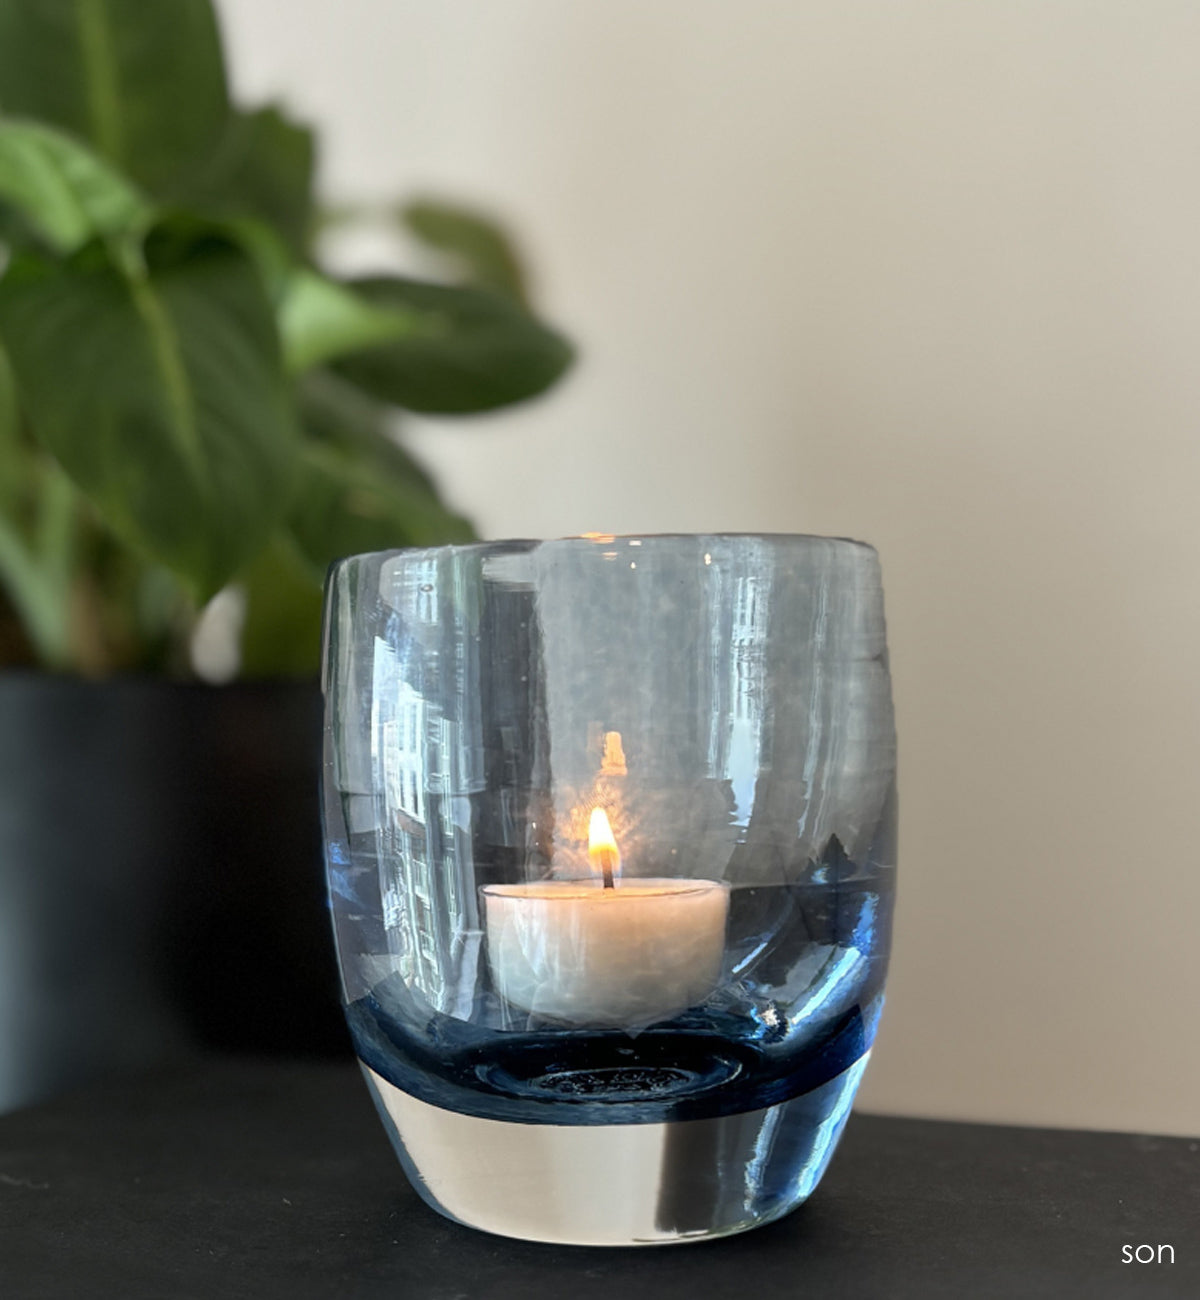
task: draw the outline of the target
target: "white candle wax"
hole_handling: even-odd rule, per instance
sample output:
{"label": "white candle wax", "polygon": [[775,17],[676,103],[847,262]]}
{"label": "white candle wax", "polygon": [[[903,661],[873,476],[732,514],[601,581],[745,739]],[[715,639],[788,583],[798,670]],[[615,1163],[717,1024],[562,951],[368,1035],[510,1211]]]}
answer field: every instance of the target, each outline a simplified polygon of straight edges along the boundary
{"label": "white candle wax", "polygon": [[484,887],[488,961],[498,993],[516,1008],[579,1026],[630,1027],[665,1020],[703,1001],[716,987],[723,958],[729,890],[724,882],[668,878],[627,878],[608,888],[587,880],[556,880]]}

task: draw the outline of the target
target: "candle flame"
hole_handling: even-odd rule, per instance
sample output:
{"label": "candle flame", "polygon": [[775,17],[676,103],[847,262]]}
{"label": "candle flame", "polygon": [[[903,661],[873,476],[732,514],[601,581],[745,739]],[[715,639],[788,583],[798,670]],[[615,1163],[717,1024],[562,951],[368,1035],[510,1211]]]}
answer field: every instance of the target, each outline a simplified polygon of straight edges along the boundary
{"label": "candle flame", "polygon": [[592,869],[602,875],[604,888],[613,888],[621,869],[621,857],[606,812],[598,807],[593,809],[590,817],[588,853]]}

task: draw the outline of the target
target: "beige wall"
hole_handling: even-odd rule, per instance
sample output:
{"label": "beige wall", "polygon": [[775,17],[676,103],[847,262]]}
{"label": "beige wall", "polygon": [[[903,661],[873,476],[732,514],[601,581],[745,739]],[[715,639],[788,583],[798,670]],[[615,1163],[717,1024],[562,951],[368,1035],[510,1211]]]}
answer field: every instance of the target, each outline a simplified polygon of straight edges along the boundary
{"label": "beige wall", "polygon": [[328,126],[327,189],[342,198],[422,185],[491,203],[518,223],[538,257],[543,303],[583,344],[584,364],[554,400],[489,422],[420,431],[417,443],[489,535],[726,529],[834,532],[873,540],[884,560],[902,749],[902,892],[890,1005],[863,1099],[869,1107],[913,1114],[1200,1132],[1200,863],[1200,511],[1200,7],[1189,0],[1001,0],[808,4],[783,0],[224,0],[242,85],[277,90]]}

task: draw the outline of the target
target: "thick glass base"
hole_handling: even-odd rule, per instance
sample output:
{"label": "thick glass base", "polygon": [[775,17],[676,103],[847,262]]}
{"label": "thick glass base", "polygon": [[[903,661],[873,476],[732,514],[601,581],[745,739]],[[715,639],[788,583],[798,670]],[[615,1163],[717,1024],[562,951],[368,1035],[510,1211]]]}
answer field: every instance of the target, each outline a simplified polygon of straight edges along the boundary
{"label": "thick glass base", "polygon": [[778,1218],[800,1205],[811,1193],[825,1169],[843,1129],[866,1062],[866,1054],[850,1068],[819,1088],[769,1108],[706,1119],[630,1124],[559,1125],[491,1120],[430,1105],[395,1087],[364,1064],[363,1071],[391,1139],[414,1187],[433,1208],[457,1222],[496,1234],[534,1241],[586,1245],[648,1245],[705,1239],[744,1231]]}

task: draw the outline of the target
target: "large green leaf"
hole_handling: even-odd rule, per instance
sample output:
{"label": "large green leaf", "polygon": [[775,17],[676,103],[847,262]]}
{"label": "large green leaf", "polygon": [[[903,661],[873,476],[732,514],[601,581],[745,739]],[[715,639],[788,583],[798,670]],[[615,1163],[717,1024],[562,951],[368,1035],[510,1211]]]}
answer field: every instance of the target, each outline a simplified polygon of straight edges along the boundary
{"label": "large green leaf", "polygon": [[302,259],[307,254],[314,221],[314,194],[315,138],[311,130],[287,118],[277,107],[268,107],[254,111],[233,113],[219,146],[206,166],[197,169],[182,183],[180,199],[217,216],[255,219],[270,226],[285,241],[293,255]]}
{"label": "large green leaf", "polygon": [[388,433],[387,413],[356,389],[322,370],[305,375],[300,392],[300,422],[311,441],[304,452],[301,483],[287,525],[237,578],[247,600],[242,649],[242,672],[246,676],[315,674],[319,664],[322,579],[330,561],[345,554],[408,545],[431,545],[474,538],[468,523],[445,508],[429,475]]}
{"label": "large green leaf", "polygon": [[241,675],[248,677],[317,676],[320,665],[321,639],[322,582],[291,538],[280,532],[237,578],[247,601],[241,641]]}
{"label": "large green leaf", "polygon": [[427,470],[394,437],[395,413],[326,368],[306,373],[299,385],[299,410],[304,432],[317,442],[329,444],[347,454],[357,456],[386,476],[394,476],[424,489],[430,495],[438,497],[437,485]]}
{"label": "large green leaf", "polygon": [[424,199],[410,202],[399,210],[402,223],[424,243],[449,257],[458,267],[470,283],[502,293],[524,304],[527,300],[526,277],[516,248],[507,233],[494,221],[473,210],[436,200]]}
{"label": "large green leaf", "polygon": [[374,277],[351,282],[352,289],[375,306],[419,316],[421,324],[404,337],[337,361],[336,370],[377,398],[414,411],[432,413],[465,413],[496,408],[535,396],[555,382],[571,363],[572,349],[564,339],[505,296],[482,290],[442,286],[393,277]]}
{"label": "large green leaf", "polygon": [[128,181],[86,146],[58,130],[37,123],[0,118],[0,206],[9,208],[46,244],[60,253],[71,253],[93,238],[126,234],[148,224],[152,213],[146,201]]}
{"label": "large green leaf", "polygon": [[287,369],[297,374],[337,357],[413,334],[423,327],[425,319],[416,313],[378,306],[348,288],[305,267],[297,267],[288,275],[279,311],[279,323]]}
{"label": "large green leaf", "polygon": [[170,194],[185,176],[212,153],[225,129],[229,108],[225,71],[218,29],[210,0],[0,0],[0,112],[39,118],[89,141],[102,155],[156,195]]}
{"label": "large green leaf", "polygon": [[0,343],[0,512],[11,506],[17,499],[25,469],[24,449],[21,445],[16,384],[11,365],[4,347]]}
{"label": "large green leaf", "polygon": [[18,445],[18,410],[15,378],[5,349],[0,344],[0,482]]}
{"label": "large green leaf", "polygon": [[0,345],[0,596],[17,614],[26,638],[45,667],[62,669],[70,660],[70,610],[75,502],[75,491],[52,461],[22,437],[16,379],[6,350]]}
{"label": "large green leaf", "polygon": [[351,554],[407,546],[429,546],[473,539],[475,533],[467,521],[448,510],[424,480],[399,472],[394,464],[373,463],[365,457],[344,452],[328,444],[310,442],[304,447],[300,484],[288,520],[291,531],[311,564],[321,572],[335,559]]}
{"label": "large green leaf", "polygon": [[221,235],[176,223],[157,227],[146,241],[144,267],[120,265],[94,244],[64,266],[31,256],[17,258],[0,284],[0,334],[9,350],[30,426],[122,538],[189,580],[200,597],[212,592],[260,548],[285,509],[294,470],[295,434],[286,397],[271,307],[250,257]]}

